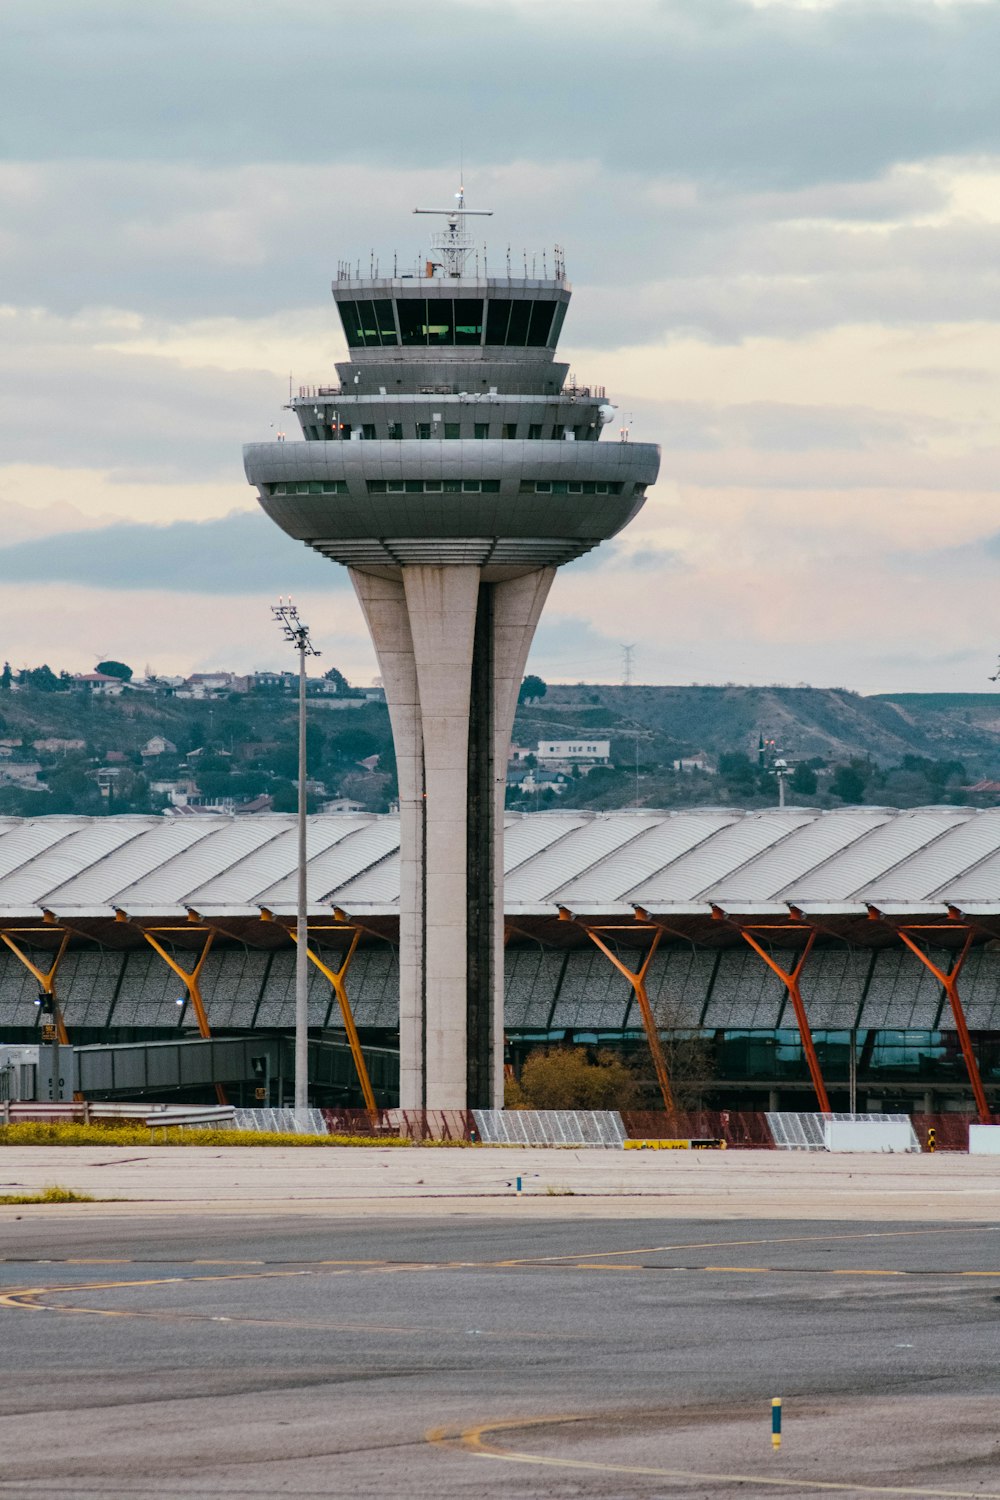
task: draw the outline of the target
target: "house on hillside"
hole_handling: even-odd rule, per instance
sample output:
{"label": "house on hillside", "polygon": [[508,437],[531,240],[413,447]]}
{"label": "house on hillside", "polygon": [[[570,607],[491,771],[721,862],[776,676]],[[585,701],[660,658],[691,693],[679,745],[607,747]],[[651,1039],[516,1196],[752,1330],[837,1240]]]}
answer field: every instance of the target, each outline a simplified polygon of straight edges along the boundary
{"label": "house on hillside", "polygon": [[176,745],[164,736],[160,735],[153,735],[140,750],[141,757],[146,761],[164,755],[174,756],[178,753]]}
{"label": "house on hillside", "polygon": [[585,770],[597,766],[610,766],[610,740],[595,740],[580,738],[575,740],[540,741],[535,753],[539,767],[561,768],[576,767]]}
{"label": "house on hillside", "polygon": [[200,700],[222,697],[231,693],[245,693],[249,691],[251,679],[246,676],[240,676],[228,671],[216,671],[207,673],[193,673],[186,678],[184,685],[175,690],[175,696],[179,698],[190,698]]}
{"label": "house on hillside", "polygon": [[48,790],[38,778],[42,768],[39,762],[5,762],[0,765],[0,786],[16,787],[22,790],[43,791]]}
{"label": "house on hillside", "polygon": [[119,678],[95,671],[83,674],[75,674],[71,680],[75,690],[90,692],[92,696],[113,697],[121,696],[125,688],[125,683]]}
{"label": "house on hillside", "polygon": [[686,773],[698,771],[707,774],[716,774],[717,769],[712,763],[706,752],[698,751],[691,755],[672,760],[672,767],[675,772]]}
{"label": "house on hillside", "polygon": [[53,736],[32,741],[33,747],[37,752],[45,754],[66,754],[86,751],[86,741],[81,738],[62,738]]}

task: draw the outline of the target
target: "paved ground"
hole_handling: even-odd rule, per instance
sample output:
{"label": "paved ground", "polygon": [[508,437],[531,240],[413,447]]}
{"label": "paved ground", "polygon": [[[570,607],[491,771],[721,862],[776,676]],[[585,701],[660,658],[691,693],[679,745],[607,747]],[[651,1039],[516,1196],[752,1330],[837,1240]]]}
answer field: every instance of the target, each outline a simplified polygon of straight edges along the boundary
{"label": "paved ground", "polygon": [[[771,1152],[655,1152],[586,1150],[363,1148],[5,1148],[0,1153],[0,1193],[55,1182],[105,1197],[127,1199],[119,1212],[131,1215],[138,1200],[176,1212],[210,1205],[218,1212],[358,1214],[481,1214],[486,1211],[538,1217],[703,1217],[936,1218],[977,1221],[1000,1213],[1000,1159],[956,1154],[874,1156]],[[514,1188],[519,1175],[524,1189],[519,1199]]]}
{"label": "paved ground", "polygon": [[[526,1200],[492,1179],[491,1152],[324,1153],[323,1180],[284,1213],[274,1164],[254,1176],[254,1153],[153,1152],[144,1172],[104,1152],[30,1153],[4,1150],[0,1170],[7,1179],[82,1183],[97,1173],[105,1190],[144,1190],[159,1201],[0,1210],[0,1452],[0,1496],[249,1496],[508,1497],[910,1495],[1000,1496],[1000,1174],[962,1158],[864,1159],[850,1163],[823,1158],[641,1159],[642,1165],[564,1159],[560,1169],[607,1188],[610,1173],[639,1173],[640,1190],[675,1196],[576,1199],[545,1194],[550,1153],[517,1154],[540,1172]],[[800,1200],[799,1215],[734,1217],[734,1193]],[[291,1152],[285,1192],[305,1192],[313,1152]],[[855,1183],[863,1206],[857,1217],[831,1219],[831,1200]],[[771,1397],[784,1398],[784,1447],[770,1447]],[[900,1219],[899,1201],[923,1194],[926,1213]],[[203,1200],[228,1184],[233,1194],[219,1210]],[[244,1203],[255,1182],[262,1196],[251,1214]],[[458,1197],[437,1195],[461,1173]],[[874,1210],[879,1188],[893,1213]],[[582,1203],[602,1216],[575,1217]]]}

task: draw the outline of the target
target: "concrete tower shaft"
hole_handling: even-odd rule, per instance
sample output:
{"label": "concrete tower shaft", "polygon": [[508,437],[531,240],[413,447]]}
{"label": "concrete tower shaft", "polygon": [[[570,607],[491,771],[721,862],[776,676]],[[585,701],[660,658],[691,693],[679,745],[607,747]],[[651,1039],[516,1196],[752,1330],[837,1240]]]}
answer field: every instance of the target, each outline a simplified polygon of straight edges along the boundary
{"label": "concrete tower shaft", "polygon": [[339,384],[301,390],[292,401],[305,441],[248,445],[245,470],[266,511],[286,532],[348,567],[377,651],[396,743],[401,817],[400,1019],[401,1103],[404,1107],[450,1108],[493,1105],[502,1095],[503,812],[507,762],[517,698],[532,638],[556,568],[618,532],[639,509],[660,465],[657,446],[597,439],[614,414],[602,389],[577,385],[553,356],[571,294],[558,254],[551,279],[468,277],[452,240],[439,266],[428,261],[425,275],[361,278],[343,269],[333,289],[351,357],[337,365]]}

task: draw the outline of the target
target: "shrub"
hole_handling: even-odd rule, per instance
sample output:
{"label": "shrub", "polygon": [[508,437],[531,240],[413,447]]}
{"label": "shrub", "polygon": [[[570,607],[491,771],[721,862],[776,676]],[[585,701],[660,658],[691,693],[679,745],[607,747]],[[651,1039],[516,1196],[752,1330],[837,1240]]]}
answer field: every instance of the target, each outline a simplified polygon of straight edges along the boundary
{"label": "shrub", "polygon": [[586,1048],[562,1046],[550,1049],[536,1049],[525,1061],[519,1080],[509,1082],[505,1091],[505,1104],[510,1108],[559,1109],[626,1109],[634,1107],[636,1092],[635,1078],[630,1069],[610,1051],[602,1050],[591,1056]]}

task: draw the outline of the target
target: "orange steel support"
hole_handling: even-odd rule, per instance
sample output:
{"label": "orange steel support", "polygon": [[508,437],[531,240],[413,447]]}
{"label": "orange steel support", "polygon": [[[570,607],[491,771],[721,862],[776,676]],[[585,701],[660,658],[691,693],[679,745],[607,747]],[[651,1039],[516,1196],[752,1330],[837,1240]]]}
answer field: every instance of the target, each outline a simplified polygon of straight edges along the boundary
{"label": "orange steel support", "polygon": [[[566,919],[573,921],[587,933],[591,940],[628,981],[632,988],[638,1003],[665,1111],[672,1114],[676,1108],[666,1063],[655,1019],[645,985],[645,978],[662,936],[662,928],[654,929],[649,949],[638,971],[632,971],[619,959],[593,928],[568,914]],[[633,932],[637,929],[630,926],[627,931]]]}
{"label": "orange steel support", "polygon": [[0,938],[36,980],[44,994],[52,998],[57,1035],[60,1045],[68,1045],[69,1040],[55,988],[58,969],[67,949],[71,936],[68,931],[64,931],[56,954],[48,970],[43,972],[6,932],[0,933]]}
{"label": "orange steel support", "polygon": [[[195,1014],[200,1036],[208,1039],[211,1035],[204,1001],[200,988],[200,974],[213,943],[215,934],[212,930],[207,933],[204,944],[193,969],[189,972],[170,954],[149,930],[140,929],[144,938],[182,982]],[[219,1104],[228,1103],[222,1083],[215,1083],[215,1090]]]}
{"label": "orange steel support", "polygon": [[791,999],[813,1086],[821,1113],[830,1113],[830,1106],[802,997],[799,982],[802,971],[817,937],[816,929],[811,930],[801,956],[791,972],[786,972],[778,964],[746,929],[740,927],[741,936],[785,985]]}
{"label": "orange steel support", "polygon": [[[366,1109],[371,1113],[376,1113],[377,1107],[346,989],[346,975],[361,937],[361,929],[355,926],[349,948],[339,968],[335,970],[330,967],[307,945],[307,956],[330,983],[336,995],[342,1016]],[[297,943],[297,933],[292,929],[288,929],[292,941]]]}
{"label": "orange steel support", "polygon": [[906,931],[897,928],[898,936],[943,986],[948,998],[972,1088],[978,1114],[981,1122],[987,1124],[991,1123],[992,1118],[974,1051],[958,989],[958,979],[972,943],[974,931],[970,928],[951,973],[947,974],[937,967]]}

